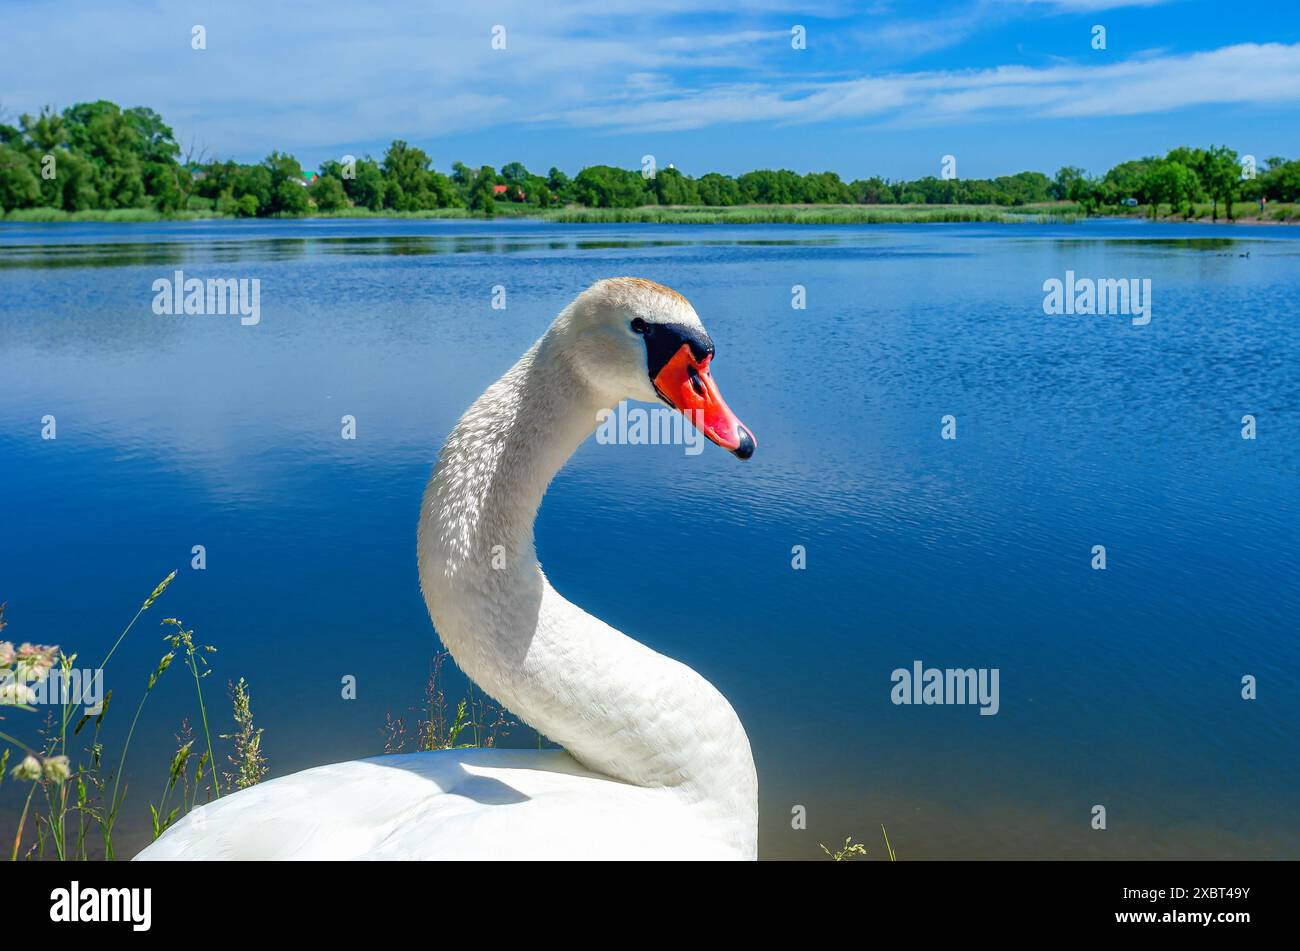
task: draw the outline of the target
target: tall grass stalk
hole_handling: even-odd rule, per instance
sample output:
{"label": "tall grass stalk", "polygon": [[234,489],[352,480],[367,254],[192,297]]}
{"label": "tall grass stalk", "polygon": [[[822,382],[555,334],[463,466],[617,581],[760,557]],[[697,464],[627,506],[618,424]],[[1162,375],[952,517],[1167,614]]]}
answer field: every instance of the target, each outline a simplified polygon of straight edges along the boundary
{"label": "tall grass stalk", "polygon": [[11,862],[16,862],[25,826],[31,803],[37,787],[37,783],[33,783],[25,802],[18,825],[14,840],[10,858]]}
{"label": "tall grass stalk", "polygon": [[250,694],[245,679],[240,677],[238,683],[228,684],[237,732],[220,737],[233,741],[234,755],[227,758],[236,771],[227,774],[228,781],[239,790],[258,784],[267,772],[266,761],[261,751],[261,738],[263,731],[254,725]]}
{"label": "tall grass stalk", "polygon": [[119,790],[124,768],[131,742],[143,708],[162,674],[167,670],[176,655],[172,650],[162,657],[154,671],[149,676],[146,689],[139,702],[126,737],[116,773],[108,810],[101,823],[105,847],[105,857],[111,861],[115,856],[112,840],[112,832],[125,795],[123,790],[123,798],[119,799]]}
{"label": "tall grass stalk", "polygon": [[[70,685],[77,654],[64,655],[56,647],[34,648],[42,653],[34,662],[28,644],[18,651],[16,671],[26,662],[29,673],[38,661],[48,677],[62,677],[61,705],[40,730],[44,743],[37,749],[3,731],[0,740],[23,752],[24,761],[11,775],[31,784],[10,851],[11,860],[18,860],[29,820],[34,818],[36,840],[25,854],[43,858],[48,846],[59,860],[88,859],[87,833],[99,825],[106,859],[115,859],[114,831],[128,793],[124,770],[143,711],[158,682],[182,650],[194,681],[207,750],[194,758],[188,723],[182,725],[185,740],[178,736],[179,749],[172,759],[159,803],[149,803],[155,839],[182,813],[193,809],[205,787],[210,798],[222,795],[201,681],[211,673],[205,655],[216,651],[213,646],[195,644],[194,633],[174,617],[162,622],[171,632],[163,636],[170,646],[149,675],[133,715],[114,772],[104,773],[101,730],[114,696],[112,689],[105,692],[96,711],[85,711],[69,731],[78,708],[87,699],[85,686],[74,697]],[[252,724],[251,699],[242,677],[234,706],[238,733],[233,737],[239,765],[237,784],[241,789],[260,781],[266,770],[260,744],[262,731]],[[178,574],[174,570],[151,592],[107,652],[98,669],[100,675],[143,614],[150,609]],[[68,754],[70,738],[78,737],[93,718],[94,726],[86,758],[73,771]],[[0,783],[6,778],[11,750],[0,750]],[[35,712],[20,696],[17,702],[7,702],[4,708]],[[70,841],[69,813],[78,813],[75,840]],[[6,642],[6,664],[15,663],[13,647]],[[169,809],[178,785],[181,789],[179,803]],[[192,787],[188,768],[193,762],[195,769]],[[4,628],[3,608],[0,604],[0,631]],[[44,808],[36,795],[38,786],[43,794]],[[211,773],[210,785],[204,787],[205,774]]]}
{"label": "tall grass stalk", "polygon": [[[186,658],[194,679],[203,729],[207,746],[209,761],[214,764],[212,778],[217,799],[221,796],[220,784],[216,774],[211,735],[206,714],[201,685],[201,680],[209,674],[210,670],[206,668],[201,678],[197,667],[200,661],[207,667],[207,661],[199,652],[194,643],[192,630],[186,630],[177,618],[166,618],[162,623],[173,627],[176,631],[168,637],[175,651],[183,645],[186,651]],[[216,652],[216,648],[205,644],[202,649],[206,653]]]}

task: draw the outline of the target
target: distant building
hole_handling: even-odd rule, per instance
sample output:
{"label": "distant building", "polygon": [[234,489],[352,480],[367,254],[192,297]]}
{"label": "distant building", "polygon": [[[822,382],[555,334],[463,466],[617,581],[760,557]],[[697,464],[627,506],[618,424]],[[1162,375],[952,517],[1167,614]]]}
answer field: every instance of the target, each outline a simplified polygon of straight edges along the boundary
{"label": "distant building", "polygon": [[[510,186],[503,184],[495,184],[493,187],[494,196],[498,196],[505,195]],[[521,202],[526,200],[526,195],[522,189],[518,189],[518,197],[511,198],[511,200]]]}

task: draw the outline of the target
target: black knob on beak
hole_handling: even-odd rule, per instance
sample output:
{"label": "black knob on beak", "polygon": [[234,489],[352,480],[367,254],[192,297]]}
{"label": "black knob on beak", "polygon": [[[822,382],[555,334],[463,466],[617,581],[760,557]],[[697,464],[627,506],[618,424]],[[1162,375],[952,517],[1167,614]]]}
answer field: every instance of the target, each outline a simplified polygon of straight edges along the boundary
{"label": "black knob on beak", "polygon": [[739,459],[746,460],[752,456],[755,450],[755,442],[752,436],[746,428],[738,425],[739,444],[733,452]]}

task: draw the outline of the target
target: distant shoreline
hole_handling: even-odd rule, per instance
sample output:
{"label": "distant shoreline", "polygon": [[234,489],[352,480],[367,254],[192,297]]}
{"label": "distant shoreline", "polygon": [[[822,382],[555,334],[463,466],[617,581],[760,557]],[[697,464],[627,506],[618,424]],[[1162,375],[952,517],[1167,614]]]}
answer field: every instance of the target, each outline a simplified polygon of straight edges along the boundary
{"label": "distant shoreline", "polygon": [[648,206],[613,208],[575,206],[547,209],[505,203],[494,216],[457,207],[409,212],[386,210],[374,213],[360,208],[332,212],[248,218],[207,211],[160,212],[154,209],[140,208],[70,212],[49,208],[17,209],[0,216],[0,224],[113,223],[154,223],[170,221],[247,221],[355,219],[438,219],[507,220],[522,219],[571,224],[792,224],[837,225],[906,223],[1024,223],[1069,224],[1086,218],[1174,223],[1208,223],[1267,225],[1300,223],[1300,204],[1268,205],[1262,216],[1256,204],[1237,203],[1250,209],[1230,220],[1222,214],[1213,223],[1209,204],[1194,207],[1192,216],[1161,215],[1153,219],[1142,205],[1125,214],[1086,214],[1076,202],[1057,202],[1017,206],[953,204],[904,205],[890,204],[820,205]]}

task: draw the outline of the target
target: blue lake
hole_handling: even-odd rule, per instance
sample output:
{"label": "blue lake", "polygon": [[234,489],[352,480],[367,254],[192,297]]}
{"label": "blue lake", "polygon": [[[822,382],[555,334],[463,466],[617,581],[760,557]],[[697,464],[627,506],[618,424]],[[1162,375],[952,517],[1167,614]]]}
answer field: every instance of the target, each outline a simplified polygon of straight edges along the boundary
{"label": "blue lake", "polygon": [[[764,857],[811,857],[850,834],[881,856],[881,823],[901,858],[1300,858],[1300,336],[1300,231],[1287,228],[1144,224],[693,227],[366,220],[0,226],[0,593],[8,602],[6,638],[56,643],[93,664],[168,570],[180,576],[117,652],[105,675],[115,697],[104,740],[114,761],[147,675],[164,649],[159,620],[175,614],[218,650],[205,689],[218,731],[230,732],[226,680],[246,676],[274,774],[383,752],[385,715],[413,715],[438,645],[417,586],[414,534],[421,494],[437,450],[456,418],[591,280],[625,273],[664,282],[689,297],[717,343],[714,377],[759,444],[748,464],[714,447],[584,445],[549,490],[536,527],[540,558],[555,587],[592,613],[703,673],[732,701],[751,737],[759,773]],[[176,666],[148,702],[132,749],[119,855],[142,846],[182,719],[196,717],[192,680]],[[258,278],[262,320],[154,315],[152,282],[179,269],[188,277]],[[967,705],[894,705],[891,673],[923,665],[999,669],[999,713]],[[1150,279],[1152,317],[1044,315],[1044,280],[1078,277]],[[11,835],[23,800],[10,781],[0,788],[0,834]],[[0,729],[34,739],[38,715],[9,711]],[[505,743],[532,747],[538,737],[521,725]],[[356,417],[357,439],[340,439],[342,415]],[[207,569],[190,568],[192,546],[206,547]],[[1106,806],[1107,830],[1090,828],[1096,804]],[[357,699],[342,699],[343,676],[357,677]],[[45,415],[57,419],[57,440],[41,439]],[[956,418],[956,440],[941,439],[943,416]],[[1092,569],[1094,545],[1106,546],[1106,570]],[[806,288],[806,309],[791,308],[793,285]],[[1241,698],[1245,676],[1256,677],[1258,699]],[[1241,438],[1246,414],[1256,417],[1257,439]],[[806,569],[792,569],[793,546],[805,546]],[[506,288],[506,309],[492,309],[493,286]],[[792,829],[794,807],[806,808],[807,829]]]}

